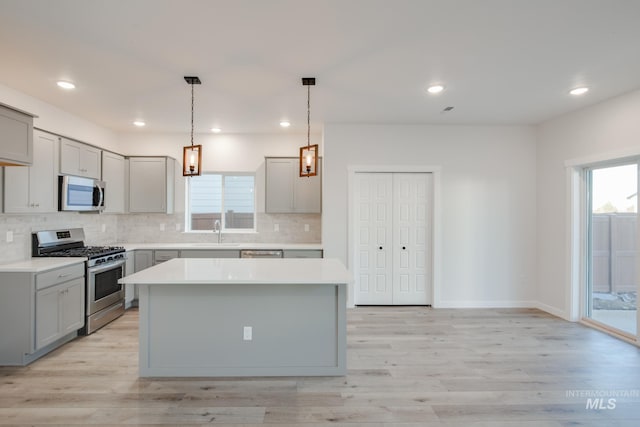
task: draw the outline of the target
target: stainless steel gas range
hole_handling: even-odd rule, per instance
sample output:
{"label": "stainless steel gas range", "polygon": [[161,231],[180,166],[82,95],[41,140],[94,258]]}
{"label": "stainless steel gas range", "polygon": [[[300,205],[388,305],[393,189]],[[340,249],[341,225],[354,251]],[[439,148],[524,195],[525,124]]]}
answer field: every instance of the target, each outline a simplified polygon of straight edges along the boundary
{"label": "stainless steel gas range", "polygon": [[84,246],[84,232],[82,228],[71,229],[40,231],[32,234],[32,257],[86,257],[85,283],[86,287],[85,326],[80,330],[81,334],[88,335],[120,316],[124,313],[124,289],[117,281],[124,276],[126,258],[124,248],[116,246]]}

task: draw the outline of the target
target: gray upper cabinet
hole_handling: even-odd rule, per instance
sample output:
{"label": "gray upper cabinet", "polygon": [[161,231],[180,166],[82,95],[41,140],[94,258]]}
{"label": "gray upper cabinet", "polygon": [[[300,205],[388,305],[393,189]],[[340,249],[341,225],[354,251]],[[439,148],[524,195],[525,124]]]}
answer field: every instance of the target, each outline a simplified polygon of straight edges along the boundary
{"label": "gray upper cabinet", "polygon": [[58,137],[48,133],[36,130],[34,134],[33,164],[28,167],[6,167],[4,183],[4,212],[9,213],[44,213],[57,211],[57,189],[55,163]]}
{"label": "gray upper cabinet", "polygon": [[105,196],[105,213],[125,213],[125,160],[124,156],[106,151],[102,151],[102,180],[106,183]]}
{"label": "gray upper cabinet", "polygon": [[129,195],[128,200],[129,212],[136,213],[173,213],[174,201],[175,175],[175,159],[167,157],[129,157]]}
{"label": "gray upper cabinet", "polygon": [[277,158],[265,158],[266,179],[265,208],[266,213],[321,213],[321,185],[322,159],[318,159],[318,175],[311,177],[299,177],[299,158]]}
{"label": "gray upper cabinet", "polygon": [[70,140],[65,138],[61,138],[60,147],[60,174],[80,176],[90,178],[101,179],[101,150],[95,147],[76,141]]}
{"label": "gray upper cabinet", "polygon": [[0,166],[29,165],[33,162],[33,120],[34,116],[28,113],[17,110],[0,103]]}

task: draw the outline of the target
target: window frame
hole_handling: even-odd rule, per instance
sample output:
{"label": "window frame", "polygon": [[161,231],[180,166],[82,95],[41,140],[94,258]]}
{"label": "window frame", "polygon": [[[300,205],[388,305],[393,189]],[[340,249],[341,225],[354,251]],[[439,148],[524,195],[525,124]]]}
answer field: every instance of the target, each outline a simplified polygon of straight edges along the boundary
{"label": "window frame", "polygon": [[[257,202],[256,179],[256,174],[251,172],[221,172],[212,171],[208,172],[203,172],[202,175],[221,175],[221,225],[220,232],[225,234],[244,233],[257,233]],[[253,177],[253,224],[252,228],[227,228],[225,218],[225,181],[226,177],[237,177],[239,176],[249,176]],[[191,227],[191,181],[192,177],[188,177],[185,181],[185,233],[203,233],[205,234],[214,233],[213,228],[210,230],[192,230]]]}

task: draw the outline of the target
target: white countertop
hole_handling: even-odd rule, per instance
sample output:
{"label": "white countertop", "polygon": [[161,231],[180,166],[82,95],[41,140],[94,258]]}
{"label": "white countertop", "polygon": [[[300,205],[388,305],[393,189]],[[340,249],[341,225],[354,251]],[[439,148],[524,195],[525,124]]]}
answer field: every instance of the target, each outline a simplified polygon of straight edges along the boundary
{"label": "white countertop", "polygon": [[[300,244],[284,243],[220,243],[210,242],[212,243],[115,243],[124,247],[126,251],[141,250],[234,250],[249,249],[290,250],[322,250],[322,244],[304,243]],[[87,261],[85,257],[62,258],[50,257],[38,257],[4,264],[0,264],[0,272],[31,272],[36,273],[62,267],[80,262]]]}
{"label": "white countertop", "polygon": [[0,272],[17,272],[38,273],[79,263],[84,263],[87,258],[83,257],[66,257],[62,258],[52,257],[39,257],[1,265],[0,266]]}
{"label": "white countertop", "polygon": [[337,284],[350,282],[350,275],[342,263],[336,259],[208,259],[176,258],[122,278],[119,282],[125,284],[224,284],[232,283],[243,284]]}
{"label": "white countertop", "polygon": [[158,250],[169,249],[178,250],[182,249],[195,250],[216,250],[214,249],[225,250],[256,249],[291,250],[322,250],[322,244],[306,243],[297,244],[287,243],[225,243],[223,242],[219,244],[212,241],[209,243],[117,243],[128,251],[137,250]]}

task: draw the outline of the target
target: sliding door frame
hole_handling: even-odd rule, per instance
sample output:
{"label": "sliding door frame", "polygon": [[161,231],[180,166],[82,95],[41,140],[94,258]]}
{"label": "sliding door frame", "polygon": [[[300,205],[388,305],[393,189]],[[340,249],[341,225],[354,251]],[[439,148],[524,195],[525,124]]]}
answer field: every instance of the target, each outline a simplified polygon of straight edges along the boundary
{"label": "sliding door frame", "polygon": [[[590,221],[589,215],[591,197],[590,193],[591,185],[591,170],[596,169],[634,163],[638,163],[639,189],[640,191],[640,152],[611,154],[571,160],[565,162],[567,187],[569,196],[567,200],[567,266],[567,281],[569,285],[567,294],[565,312],[567,320],[579,322],[611,334],[636,345],[640,346],[640,302],[638,299],[638,310],[636,315],[637,327],[635,336],[631,334],[606,325],[589,318],[591,292],[588,287],[590,275],[589,251]],[[640,222],[636,237],[640,251]],[[635,262],[637,270],[640,275],[640,255]],[[640,283],[638,283],[638,292],[640,295]]]}

